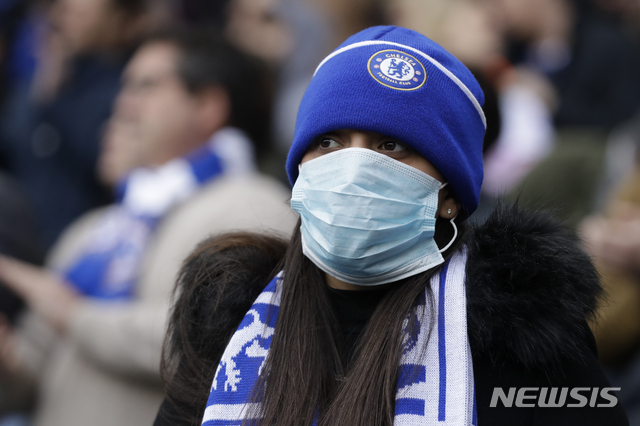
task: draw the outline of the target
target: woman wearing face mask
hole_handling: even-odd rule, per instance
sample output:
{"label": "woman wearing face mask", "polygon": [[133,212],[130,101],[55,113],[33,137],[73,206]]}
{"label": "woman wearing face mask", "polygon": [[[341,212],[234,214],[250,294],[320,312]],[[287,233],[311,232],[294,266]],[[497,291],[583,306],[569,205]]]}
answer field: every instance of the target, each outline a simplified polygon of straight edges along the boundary
{"label": "woman wearing face mask", "polygon": [[289,244],[265,235],[231,234],[204,242],[186,262],[178,286],[179,295],[172,318],[168,366],[177,367],[156,424],[190,424],[198,417],[204,425],[485,425],[621,425],[629,424],[598,364],[592,335],[586,324],[602,291],[589,259],[563,229],[544,216],[528,216],[512,208],[500,207],[483,225],[470,230],[464,220],[476,209],[482,180],[482,145],[486,124],[482,108],[483,94],[470,72],[448,52],[418,33],[398,27],[374,27],[352,36],[320,64],[300,106],[294,142],[288,156],[287,171],[293,186],[291,207],[300,214],[300,225]]}

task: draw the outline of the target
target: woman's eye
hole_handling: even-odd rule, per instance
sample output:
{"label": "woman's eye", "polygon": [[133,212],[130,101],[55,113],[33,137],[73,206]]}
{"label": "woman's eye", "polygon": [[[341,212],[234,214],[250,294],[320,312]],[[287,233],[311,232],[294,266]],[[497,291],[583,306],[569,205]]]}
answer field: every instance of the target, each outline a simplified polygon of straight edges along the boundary
{"label": "woman's eye", "polygon": [[321,138],[319,142],[319,147],[323,149],[327,149],[337,147],[341,145],[335,140],[331,138]]}
{"label": "woman's eye", "polygon": [[398,152],[406,150],[406,147],[401,143],[394,141],[386,141],[388,142],[383,142],[381,146],[381,149],[385,151],[391,151]]}

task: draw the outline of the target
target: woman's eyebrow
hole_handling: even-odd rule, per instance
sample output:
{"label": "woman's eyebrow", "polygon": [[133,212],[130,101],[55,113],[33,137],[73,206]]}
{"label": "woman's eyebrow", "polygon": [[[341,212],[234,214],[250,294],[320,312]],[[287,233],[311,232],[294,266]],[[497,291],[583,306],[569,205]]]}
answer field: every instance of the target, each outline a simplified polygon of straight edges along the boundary
{"label": "woman's eyebrow", "polygon": [[335,131],[331,131],[326,133],[325,133],[320,136],[320,138],[325,137],[338,137],[342,136],[337,132]]}

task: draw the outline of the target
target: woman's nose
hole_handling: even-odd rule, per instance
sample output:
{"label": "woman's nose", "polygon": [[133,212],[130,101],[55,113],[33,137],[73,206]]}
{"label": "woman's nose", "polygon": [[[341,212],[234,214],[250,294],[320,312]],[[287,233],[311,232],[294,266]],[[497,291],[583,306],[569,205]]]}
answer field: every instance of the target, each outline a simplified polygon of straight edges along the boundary
{"label": "woman's nose", "polygon": [[364,148],[371,149],[370,137],[366,134],[362,132],[354,131],[350,136],[350,142],[349,146],[356,148]]}

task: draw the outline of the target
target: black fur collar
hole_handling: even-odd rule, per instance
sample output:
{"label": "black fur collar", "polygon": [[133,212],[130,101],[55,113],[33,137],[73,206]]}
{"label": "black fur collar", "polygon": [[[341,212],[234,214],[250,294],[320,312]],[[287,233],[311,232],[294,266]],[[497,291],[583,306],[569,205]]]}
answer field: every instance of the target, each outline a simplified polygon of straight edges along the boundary
{"label": "black fur collar", "polygon": [[580,248],[577,237],[544,213],[526,213],[518,208],[500,205],[485,223],[472,228],[467,241],[469,256],[467,267],[468,332],[472,349],[481,353],[488,351],[496,362],[517,362],[530,368],[547,370],[560,361],[580,354],[592,337],[586,327],[586,319],[593,315],[603,291],[597,273],[589,258]]}

